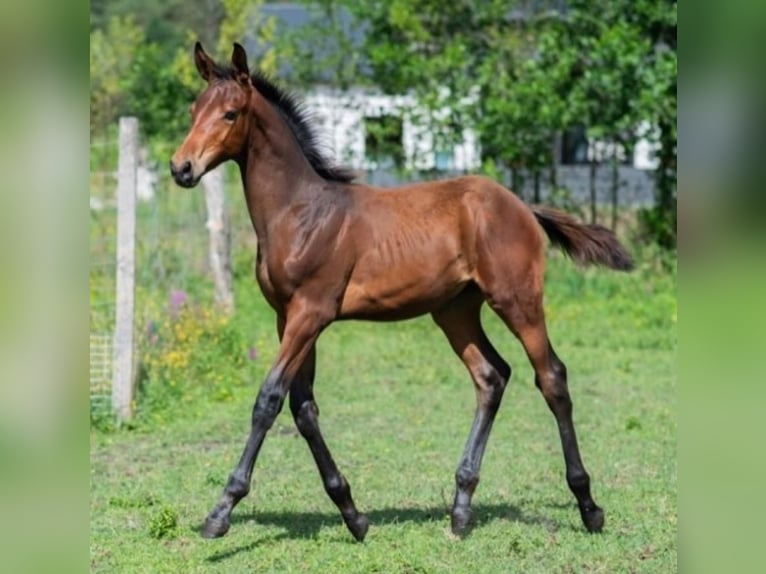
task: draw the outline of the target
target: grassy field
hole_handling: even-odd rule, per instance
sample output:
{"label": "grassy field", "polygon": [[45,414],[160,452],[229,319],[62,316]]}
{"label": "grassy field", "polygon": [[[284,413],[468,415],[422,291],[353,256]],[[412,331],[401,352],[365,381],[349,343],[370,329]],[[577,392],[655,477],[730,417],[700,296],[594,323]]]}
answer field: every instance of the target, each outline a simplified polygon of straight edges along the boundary
{"label": "grassy field", "polygon": [[316,392],[324,434],[340,468],[349,479],[358,507],[370,517],[371,527],[364,544],[354,542],[322,487],[311,456],[285,408],[267,438],[256,466],[252,493],[237,507],[229,535],[214,541],[202,539],[197,532],[239,456],[246,437],[253,398],[276,350],[273,319],[248,271],[236,279],[238,312],[226,328],[231,346],[252,344],[255,348],[247,361],[232,361],[227,354],[216,355],[216,339],[196,341],[210,347],[205,369],[164,381],[175,389],[168,396],[151,377],[143,383],[143,405],[132,429],[91,431],[91,569],[95,572],[296,572],[327,573],[668,572],[677,571],[677,405],[675,367],[676,327],[675,274],[648,260],[631,276],[595,270],[582,271],[552,253],[547,278],[546,305],[552,341],[568,370],[583,458],[592,478],[594,497],[606,512],[606,528],[600,536],[586,533],[564,478],[564,468],[555,422],[533,383],[532,373],[519,344],[489,311],[484,324],[496,347],[515,368],[490,440],[474,502],[475,529],[463,541],[450,536],[448,511],[454,488],[454,472],[473,417],[474,393],[467,373],[429,318],[394,324],[348,323],[334,325],[320,338]]}

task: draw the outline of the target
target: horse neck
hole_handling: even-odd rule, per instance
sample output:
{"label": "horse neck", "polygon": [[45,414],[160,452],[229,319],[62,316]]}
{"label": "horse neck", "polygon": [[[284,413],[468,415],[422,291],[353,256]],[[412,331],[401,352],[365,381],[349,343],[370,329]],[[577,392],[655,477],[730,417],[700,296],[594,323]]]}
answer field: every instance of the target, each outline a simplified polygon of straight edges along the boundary
{"label": "horse neck", "polygon": [[314,196],[321,191],[323,181],[313,168],[305,156],[292,131],[280,114],[272,105],[259,96],[253,96],[261,99],[255,103],[258,118],[252,125],[247,149],[239,163],[247,203],[251,219],[260,244],[267,245],[271,227],[280,219],[279,215],[295,203]]}

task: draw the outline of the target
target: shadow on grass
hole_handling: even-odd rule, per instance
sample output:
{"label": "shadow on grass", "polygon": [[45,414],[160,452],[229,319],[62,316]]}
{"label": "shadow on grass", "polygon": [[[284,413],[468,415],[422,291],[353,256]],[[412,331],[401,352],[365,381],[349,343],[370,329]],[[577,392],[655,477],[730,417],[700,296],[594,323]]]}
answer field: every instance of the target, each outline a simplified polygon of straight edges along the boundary
{"label": "shadow on grass", "polygon": [[212,554],[206,558],[206,562],[215,563],[220,562],[228,559],[242,552],[250,552],[260,545],[263,540],[258,540],[245,545]]}
{"label": "shadow on grass", "polygon": [[[250,551],[265,542],[283,539],[315,539],[322,528],[342,525],[342,519],[339,513],[329,512],[267,512],[251,511],[232,515],[232,525],[250,522],[282,528],[284,532],[268,538],[259,540],[240,547],[216,553],[207,558],[207,562],[220,562],[242,552]],[[473,507],[474,512],[472,525],[466,536],[470,535],[472,531],[496,520],[503,520],[531,525],[543,526],[549,530],[557,530],[557,525],[550,519],[525,513],[517,507],[509,504],[478,504]],[[426,508],[387,508],[366,512],[371,525],[376,527],[409,522],[420,524],[445,520],[448,525],[449,510],[441,507],[428,507]],[[356,544],[350,533],[346,539],[349,544]]]}

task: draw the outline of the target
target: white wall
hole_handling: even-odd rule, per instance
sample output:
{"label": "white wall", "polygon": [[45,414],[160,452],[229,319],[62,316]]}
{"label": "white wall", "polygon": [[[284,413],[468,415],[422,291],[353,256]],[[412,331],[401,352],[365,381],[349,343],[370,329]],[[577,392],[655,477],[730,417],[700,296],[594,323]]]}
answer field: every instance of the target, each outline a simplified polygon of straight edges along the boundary
{"label": "white wall", "polygon": [[[427,128],[416,121],[417,110],[414,98],[410,96],[393,96],[357,89],[345,92],[323,88],[317,88],[305,98],[306,106],[314,115],[320,134],[333,151],[336,160],[356,169],[370,170],[377,168],[365,161],[365,134],[364,117],[398,116],[402,118],[403,146],[406,168],[422,170],[435,168],[433,136]],[[454,170],[465,170],[476,169],[480,164],[477,139],[473,130],[465,129],[461,142],[454,148],[452,160]]]}
{"label": "white wall", "polygon": [[[417,121],[418,111],[414,97],[406,95],[386,95],[374,91],[355,89],[345,92],[329,88],[317,87],[305,99],[305,104],[314,115],[318,131],[332,151],[338,162],[360,170],[374,170],[379,166],[371,165],[365,160],[365,117],[377,117],[391,115],[402,117],[403,145],[406,169],[427,170],[435,168],[436,164],[433,135],[423,123]],[[481,164],[480,146],[475,131],[465,128],[460,142],[453,149],[451,171],[476,170]],[[635,147],[632,160],[632,167],[643,170],[654,170],[658,161],[653,157],[656,147],[645,139],[640,139]],[[612,144],[596,141],[589,146],[588,155],[603,161],[612,155]],[[652,128],[647,124],[643,124],[638,132],[648,135]]]}

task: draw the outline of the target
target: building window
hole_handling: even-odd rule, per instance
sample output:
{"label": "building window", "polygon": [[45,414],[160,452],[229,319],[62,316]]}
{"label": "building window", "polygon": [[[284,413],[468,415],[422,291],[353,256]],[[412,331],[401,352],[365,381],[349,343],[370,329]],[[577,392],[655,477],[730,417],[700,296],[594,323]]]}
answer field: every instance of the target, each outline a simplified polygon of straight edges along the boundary
{"label": "building window", "polygon": [[449,171],[454,169],[454,148],[438,148],[435,152],[435,164],[434,166],[436,170]]}
{"label": "building window", "polygon": [[400,117],[389,115],[384,115],[377,117],[366,117],[364,121],[365,125],[365,159],[368,166],[373,169],[383,169],[402,168],[404,164],[403,131],[403,123]]}
{"label": "building window", "polygon": [[589,145],[584,126],[576,126],[564,131],[561,140],[561,163],[564,165],[588,164],[588,147]]}

